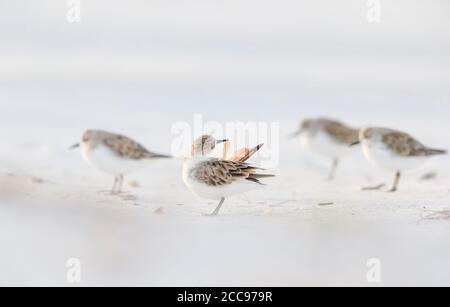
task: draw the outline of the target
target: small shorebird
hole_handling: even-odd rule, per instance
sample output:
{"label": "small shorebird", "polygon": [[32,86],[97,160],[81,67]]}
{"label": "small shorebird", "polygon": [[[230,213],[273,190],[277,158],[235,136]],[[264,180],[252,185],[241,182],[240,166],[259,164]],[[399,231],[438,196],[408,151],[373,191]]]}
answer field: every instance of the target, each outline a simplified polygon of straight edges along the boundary
{"label": "small shorebird", "polygon": [[151,152],[135,141],[125,136],[101,130],[88,130],[82,134],[80,143],[73,145],[70,149],[81,147],[82,155],[86,162],[92,165],[101,171],[115,176],[114,183],[111,194],[120,194],[123,185],[124,175],[144,167],[147,162],[162,158],[170,158],[170,156],[158,154]]}
{"label": "small shorebird", "polygon": [[330,180],[334,179],[339,162],[339,160],[350,152],[349,145],[358,140],[358,129],[355,129],[335,120],[323,118],[319,118],[315,119],[306,119],[301,122],[299,128],[292,136],[293,137],[299,136],[302,144],[322,156],[332,161],[332,165],[330,173],[328,177]]}
{"label": "small shorebird", "polygon": [[[396,172],[394,185],[388,192],[393,192],[397,191],[402,172],[408,170],[418,167],[427,160],[431,156],[447,154],[446,150],[433,149],[424,145],[408,134],[403,132],[385,128],[380,128],[373,127],[361,129],[359,133],[359,140],[351,144],[353,145],[362,144],[363,150],[365,155],[368,160],[388,170]],[[372,190],[379,189],[383,186],[379,186],[372,188],[366,188],[363,190]]]}
{"label": "small shorebird", "polygon": [[[253,166],[245,162],[250,156],[246,154],[246,157],[242,156],[237,161],[213,158],[208,156],[215,148],[217,144],[227,142],[227,140],[216,140],[213,136],[205,135],[196,139],[192,146],[191,158],[186,160],[183,167],[183,180],[187,187],[195,194],[201,197],[220,201],[215,210],[210,214],[204,214],[208,216],[217,216],[224,202],[226,197],[247,192],[263,185],[259,179],[275,176],[268,174],[262,174],[258,172],[264,170]],[[258,149],[263,146],[259,145]]]}

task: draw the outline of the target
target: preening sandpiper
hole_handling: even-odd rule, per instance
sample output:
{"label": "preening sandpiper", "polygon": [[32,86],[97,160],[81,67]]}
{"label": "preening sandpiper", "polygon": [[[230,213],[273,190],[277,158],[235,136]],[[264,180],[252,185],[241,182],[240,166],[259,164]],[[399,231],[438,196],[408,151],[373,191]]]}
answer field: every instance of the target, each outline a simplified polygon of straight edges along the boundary
{"label": "preening sandpiper", "polygon": [[81,147],[83,158],[97,169],[106,173],[114,175],[114,183],[111,194],[119,194],[122,190],[124,175],[142,168],[150,161],[152,161],[163,158],[169,158],[171,156],[153,153],[137,142],[128,137],[118,134],[112,133],[102,130],[88,130],[82,134],[80,143],[73,145],[71,149]]}
{"label": "preening sandpiper", "polygon": [[[352,145],[362,144],[364,154],[368,160],[386,169],[396,173],[393,187],[388,192],[393,192],[397,191],[398,186],[402,172],[408,170],[413,169],[419,166],[432,156],[447,154],[446,150],[435,149],[427,147],[408,134],[403,132],[391,129],[385,128],[370,127],[361,129],[359,133],[359,140],[354,142]],[[370,190],[370,187],[365,190]]]}
{"label": "preening sandpiper", "polygon": [[[263,185],[260,181],[261,178],[273,177],[274,175],[259,173],[264,170],[244,162],[250,157],[249,155],[241,156],[239,160],[230,160],[213,158],[208,156],[215,148],[217,144],[227,142],[227,140],[217,140],[213,137],[209,135],[205,135],[196,139],[192,146],[191,157],[185,161],[183,168],[183,180],[188,188],[195,194],[201,197],[220,201],[216,209],[208,216],[217,216],[226,198],[227,197],[247,192]],[[259,144],[258,149],[263,146]]]}
{"label": "preening sandpiper", "polygon": [[316,119],[306,119],[301,122],[297,131],[291,136],[295,137],[299,137],[302,144],[327,159],[331,160],[332,164],[331,170],[329,176],[330,180],[334,179],[339,162],[341,158],[350,153],[349,146],[351,144],[358,140],[358,129],[353,128],[335,120],[324,118],[318,118]]}

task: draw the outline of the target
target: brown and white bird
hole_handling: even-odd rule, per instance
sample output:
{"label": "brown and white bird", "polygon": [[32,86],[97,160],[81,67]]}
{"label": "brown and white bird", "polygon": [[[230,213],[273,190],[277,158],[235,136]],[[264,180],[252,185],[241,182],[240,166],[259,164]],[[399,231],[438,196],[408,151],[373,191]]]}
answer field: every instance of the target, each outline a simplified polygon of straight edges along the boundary
{"label": "brown and white bird", "polygon": [[[224,202],[226,197],[244,193],[264,185],[260,181],[261,178],[273,177],[274,175],[259,173],[264,170],[244,162],[251,156],[246,155],[234,160],[230,160],[213,158],[208,156],[215,148],[217,144],[227,142],[227,140],[217,140],[213,137],[209,135],[205,135],[196,139],[193,143],[191,157],[185,161],[183,168],[183,180],[187,187],[195,194],[201,197],[220,201],[216,208],[209,216],[217,216]],[[261,144],[258,149],[262,146]]]}
{"label": "brown and white bird", "polygon": [[[391,129],[385,128],[370,127],[361,129],[359,133],[359,140],[353,143],[352,145],[362,144],[363,152],[368,160],[385,169],[395,172],[395,179],[393,187],[388,192],[393,192],[397,191],[398,186],[402,172],[408,170],[418,167],[422,164],[429,158],[433,156],[447,154],[446,150],[435,149],[427,147],[408,134],[403,132]],[[367,188],[364,190],[371,190],[381,188],[381,186],[374,188]]]}
{"label": "brown and white bird", "polygon": [[340,159],[352,152],[348,146],[358,140],[358,129],[353,128],[335,120],[324,118],[316,118],[314,119],[305,119],[300,123],[299,128],[292,136],[295,137],[299,137],[302,144],[303,145],[325,158],[331,160],[332,164],[331,170],[329,176],[330,180],[334,179],[335,175]]}
{"label": "brown and white bird", "polygon": [[119,194],[122,190],[124,175],[142,168],[149,162],[163,158],[170,158],[170,156],[153,153],[135,141],[128,137],[122,135],[109,132],[102,130],[87,130],[82,135],[80,143],[73,145],[71,149],[81,147],[82,153],[84,160],[99,170],[108,174],[115,175],[114,183],[111,194]]}

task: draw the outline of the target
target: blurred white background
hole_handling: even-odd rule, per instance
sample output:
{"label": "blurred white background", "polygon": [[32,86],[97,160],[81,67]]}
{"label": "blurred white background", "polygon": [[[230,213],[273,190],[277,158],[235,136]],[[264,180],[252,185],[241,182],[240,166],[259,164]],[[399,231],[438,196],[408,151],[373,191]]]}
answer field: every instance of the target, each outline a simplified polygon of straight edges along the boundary
{"label": "blurred white background", "polygon": [[[362,124],[395,124],[399,117],[406,118],[420,116],[421,126],[425,120],[430,124],[445,118],[449,111],[450,55],[450,2],[443,0],[381,1],[381,23],[367,22],[367,2],[358,0],[337,1],[268,1],[264,0],[188,1],[104,1],[100,0],[82,1],[81,23],[68,23],[66,1],[5,1],[0,2],[0,62],[2,135],[9,127],[31,112],[38,127],[53,123],[62,129],[67,125],[77,124],[77,128],[92,125],[110,125],[110,119],[95,110],[104,110],[109,115],[137,113],[151,121],[161,112],[178,119],[191,118],[192,112],[201,112],[211,119],[260,119],[285,121],[309,115],[329,115]],[[73,118],[73,110],[83,108],[82,118]],[[51,109],[56,116],[45,117]],[[414,129],[414,124],[404,128]]]}
{"label": "blurred white background", "polygon": [[[192,217],[147,220],[147,214],[164,202],[201,202],[182,189],[177,166],[157,166],[155,173],[163,175],[163,182],[151,182],[159,194],[141,195],[151,208],[131,210],[119,202],[93,200],[86,190],[76,197],[77,182],[85,186],[109,186],[109,178],[103,178],[83,163],[77,154],[69,154],[66,150],[86,128],[102,128],[131,135],[156,151],[166,152],[170,149],[172,123],[179,121],[192,122],[194,113],[201,113],[206,120],[279,122],[283,136],[294,130],[301,117],[324,115],[338,118],[355,125],[384,125],[409,131],[431,146],[450,148],[450,2],[446,0],[381,0],[381,23],[367,22],[367,2],[360,0],[333,1],[263,0],[139,0],[81,0],[81,23],[68,23],[66,0],[1,0],[0,7],[0,170],[38,175],[59,184],[70,184],[74,194],[68,197],[53,186],[41,194],[28,186],[18,186],[19,194],[32,195],[36,201],[25,200],[15,203],[4,199],[0,205],[0,236],[4,248],[0,257],[0,284],[65,284],[64,260],[78,254],[87,266],[86,284],[232,285],[365,284],[365,259],[380,254],[389,270],[386,283],[436,284],[449,283],[448,262],[450,250],[442,245],[448,233],[447,225],[395,228],[395,222],[382,225],[359,222],[351,225],[329,216],[309,209],[321,194],[327,201],[341,197],[343,204],[361,205],[363,198],[353,193],[361,183],[348,176],[339,187],[316,187],[318,181],[307,177],[313,187],[295,181],[305,163],[297,143],[282,141],[279,179],[273,190],[288,189],[284,195],[271,191],[270,200],[282,201],[291,196],[291,188],[299,189],[297,197],[305,199],[299,214],[318,219],[299,221],[293,218],[274,218],[240,217],[220,223]],[[401,207],[429,205],[427,189],[435,193],[431,202],[440,206],[448,201],[448,184],[443,182],[439,189],[430,184],[421,187],[418,195],[403,194],[394,206],[384,194],[368,202],[390,212]],[[372,207],[363,216],[369,219],[385,216]],[[353,210],[342,209],[350,220]],[[429,267],[422,266],[424,259],[430,263]],[[58,196],[66,200],[63,207]],[[437,161],[432,167],[441,169]],[[410,186],[408,192],[418,190]]]}

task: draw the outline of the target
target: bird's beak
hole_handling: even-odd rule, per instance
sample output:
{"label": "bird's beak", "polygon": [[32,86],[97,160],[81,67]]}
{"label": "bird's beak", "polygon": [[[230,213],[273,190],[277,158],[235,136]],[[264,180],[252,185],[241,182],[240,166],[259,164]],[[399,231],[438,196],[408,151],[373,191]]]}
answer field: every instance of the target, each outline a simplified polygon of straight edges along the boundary
{"label": "bird's beak", "polygon": [[360,144],[362,142],[359,141],[357,141],[352,143],[348,146],[352,147]]}
{"label": "bird's beak", "polygon": [[69,146],[69,150],[72,150],[77,148],[81,146],[80,145],[78,142],[77,144],[75,144],[70,147]]}
{"label": "bird's beak", "polygon": [[228,142],[230,140],[224,139],[222,140],[217,140],[217,144]]}

